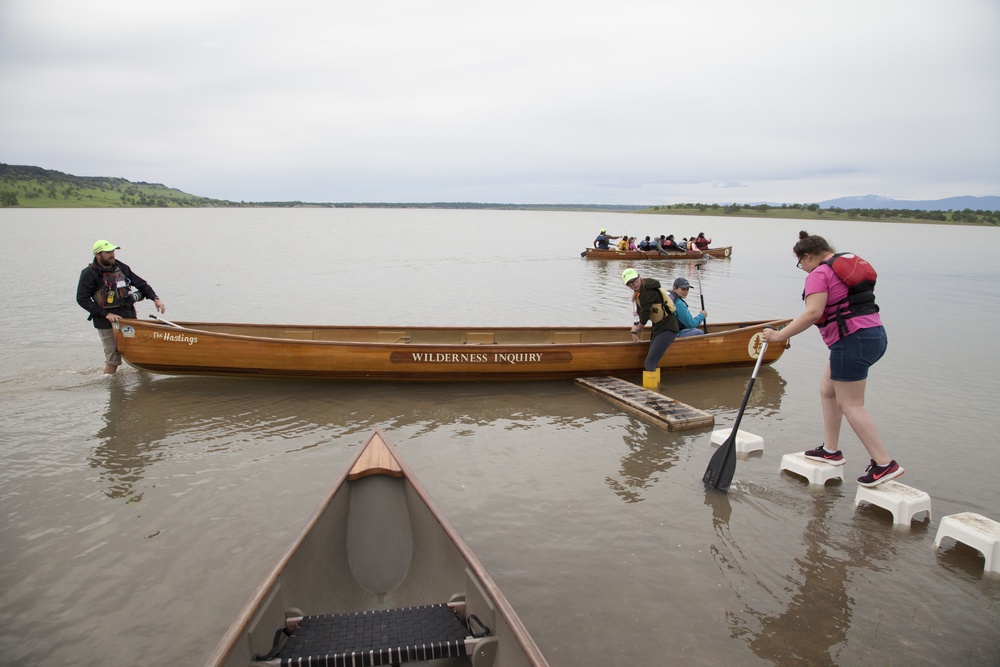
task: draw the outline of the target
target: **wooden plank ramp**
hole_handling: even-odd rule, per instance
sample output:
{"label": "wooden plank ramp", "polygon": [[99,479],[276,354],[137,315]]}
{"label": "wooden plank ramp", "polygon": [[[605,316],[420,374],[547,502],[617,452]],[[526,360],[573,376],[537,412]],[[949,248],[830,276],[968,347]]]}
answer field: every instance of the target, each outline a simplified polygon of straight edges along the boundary
{"label": "wooden plank ramp", "polygon": [[635,384],[619,378],[606,376],[576,378],[579,385],[642,418],[650,421],[671,431],[699,428],[714,425],[714,415]]}

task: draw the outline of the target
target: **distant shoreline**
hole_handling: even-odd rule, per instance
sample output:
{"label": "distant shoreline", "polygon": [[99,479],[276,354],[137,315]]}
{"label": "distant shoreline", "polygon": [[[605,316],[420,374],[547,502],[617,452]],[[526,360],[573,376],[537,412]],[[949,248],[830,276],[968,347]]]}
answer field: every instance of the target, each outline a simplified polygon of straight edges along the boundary
{"label": "distant shoreline", "polygon": [[196,196],[157,183],[133,182],[120,178],[96,177],[80,177],[38,167],[0,164],[0,208],[353,208],[397,208],[461,210],[515,210],[581,212],[610,212],[643,214],[815,220],[855,220],[862,221],[1000,226],[1000,211],[931,211],[885,208],[823,208],[816,204],[771,205],[767,204],[706,204],[694,203],[650,206],[640,205],[541,205],[459,202],[405,203],[374,202],[366,203],[332,203],[295,201],[279,202],[236,202]]}
{"label": "distant shoreline", "polygon": [[724,212],[721,208],[704,210],[672,207],[639,207],[588,205],[542,205],[415,203],[398,204],[390,203],[317,203],[295,202],[229,202],[213,200],[209,202],[196,201],[180,204],[128,204],[62,201],[58,203],[33,202],[15,205],[0,205],[0,209],[95,209],[218,208],[380,208],[434,210],[502,210],[615,213],[645,215],[669,215],[699,217],[725,217],[751,219],[784,219],[854,221],[1000,227],[1000,213],[973,214],[975,219],[951,219],[955,214],[966,215],[959,212],[929,211],[925,213],[943,218],[903,216],[899,211],[887,210],[872,214],[863,209],[849,209],[843,210],[825,209],[811,210],[777,207],[762,211],[752,208]]}

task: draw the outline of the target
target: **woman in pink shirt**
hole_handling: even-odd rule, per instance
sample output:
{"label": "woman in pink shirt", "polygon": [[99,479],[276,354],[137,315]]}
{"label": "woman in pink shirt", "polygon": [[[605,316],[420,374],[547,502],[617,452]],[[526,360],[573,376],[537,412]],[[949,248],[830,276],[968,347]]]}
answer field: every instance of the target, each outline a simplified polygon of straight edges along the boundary
{"label": "woman in pink shirt", "polygon": [[834,251],[824,238],[803,231],[793,249],[798,261],[797,266],[807,272],[804,294],[805,310],[782,330],[765,330],[763,336],[768,343],[782,343],[819,322],[821,337],[830,350],[830,359],[824,371],[820,386],[825,440],[823,445],[804,454],[808,458],[834,465],[843,465],[845,461],[839,446],[839,436],[844,417],[868,452],[871,460],[865,475],[858,478],[859,484],[870,487],[902,475],[905,471],[888,454],[881,440],[877,426],[865,407],[864,400],[868,369],[884,355],[887,345],[886,334],[874,302],[853,307],[846,302],[849,287],[826,262],[834,258]]}

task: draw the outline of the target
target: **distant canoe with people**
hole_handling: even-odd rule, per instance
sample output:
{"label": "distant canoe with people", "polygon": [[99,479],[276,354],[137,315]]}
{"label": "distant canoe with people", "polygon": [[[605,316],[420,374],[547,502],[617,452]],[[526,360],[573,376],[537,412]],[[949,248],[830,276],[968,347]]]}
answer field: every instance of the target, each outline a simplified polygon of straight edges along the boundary
{"label": "distant canoe with people", "polygon": [[636,250],[621,251],[616,249],[600,249],[588,248],[580,255],[588,259],[613,260],[634,260],[638,261],[651,260],[698,260],[706,256],[722,259],[729,258],[732,253],[732,246],[725,246],[716,248],[707,249],[703,251],[689,252],[666,251],[661,253],[655,250],[648,251]]}

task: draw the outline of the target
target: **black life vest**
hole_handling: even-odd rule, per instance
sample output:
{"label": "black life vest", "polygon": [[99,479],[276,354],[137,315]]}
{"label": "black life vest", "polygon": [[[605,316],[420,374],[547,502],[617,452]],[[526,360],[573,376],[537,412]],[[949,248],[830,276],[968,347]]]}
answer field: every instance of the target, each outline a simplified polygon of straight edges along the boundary
{"label": "black life vest", "polygon": [[133,301],[129,295],[131,281],[124,275],[117,263],[112,271],[105,271],[95,262],[90,266],[99,273],[100,286],[93,296],[96,303],[101,307],[109,310],[130,305]]}
{"label": "black life vest", "polygon": [[862,258],[852,253],[838,253],[821,263],[829,266],[834,272],[848,287],[848,295],[839,301],[826,306],[835,308],[833,315],[828,315],[826,309],[815,325],[822,328],[832,319],[836,320],[840,337],[844,337],[848,334],[846,320],[856,316],[878,313],[879,308],[875,301],[874,289],[877,278],[877,273],[872,265]]}

